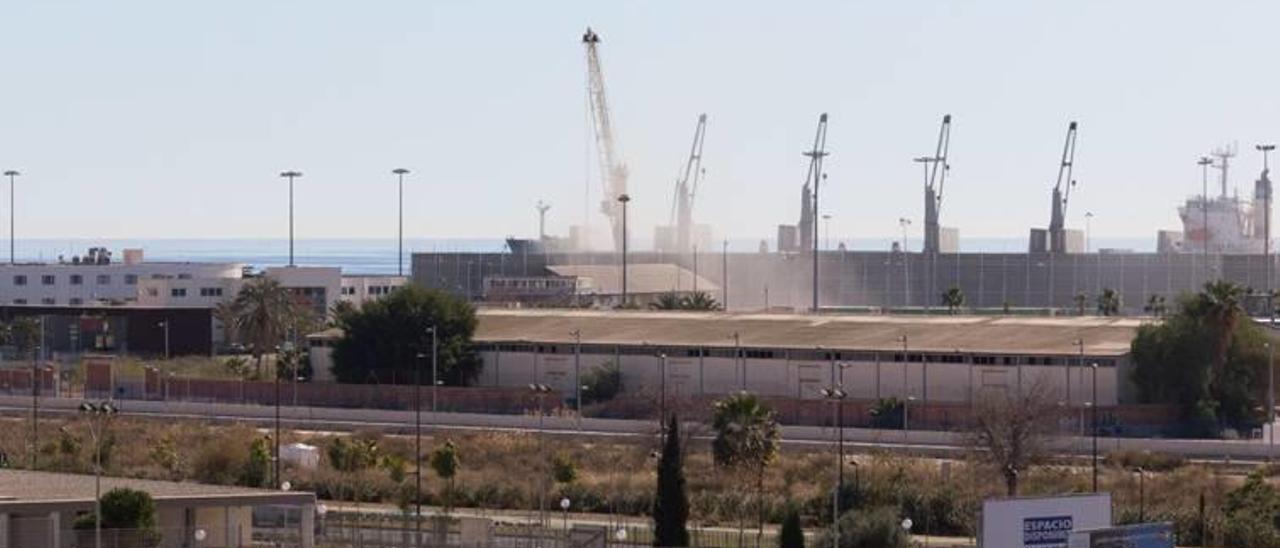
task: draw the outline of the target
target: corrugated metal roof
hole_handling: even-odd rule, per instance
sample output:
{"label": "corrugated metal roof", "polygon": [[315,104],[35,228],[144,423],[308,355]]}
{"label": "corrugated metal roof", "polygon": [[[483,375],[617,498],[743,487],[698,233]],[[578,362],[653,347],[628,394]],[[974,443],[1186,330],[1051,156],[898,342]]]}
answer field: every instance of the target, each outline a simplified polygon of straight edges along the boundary
{"label": "corrugated metal roof", "polygon": [[583,344],[728,347],[734,346],[733,333],[737,333],[744,348],[812,349],[816,347],[848,351],[892,351],[902,349],[901,337],[905,335],[910,351],[1053,355],[1073,355],[1080,352],[1074,341],[1083,339],[1085,353],[1092,356],[1120,356],[1129,353],[1130,344],[1142,320],[1130,318],[1081,317],[935,316],[732,314],[724,313],[550,310],[488,310],[478,311],[479,323],[475,337],[480,342],[518,342],[573,343],[572,331],[580,331]]}

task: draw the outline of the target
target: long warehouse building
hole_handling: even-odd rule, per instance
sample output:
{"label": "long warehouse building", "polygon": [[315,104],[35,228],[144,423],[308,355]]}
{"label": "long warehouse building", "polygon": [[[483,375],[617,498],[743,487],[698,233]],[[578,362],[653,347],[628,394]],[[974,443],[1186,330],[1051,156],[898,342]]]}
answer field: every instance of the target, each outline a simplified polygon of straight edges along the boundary
{"label": "long warehouse building", "polygon": [[[929,403],[967,403],[991,390],[1013,392],[1042,382],[1060,401],[1078,405],[1094,401],[1092,364],[1097,364],[1097,400],[1102,406],[1134,402],[1130,372],[1130,343],[1141,321],[1133,318],[1077,317],[820,315],[560,310],[479,310],[475,345],[484,362],[477,385],[510,387],[541,383],[571,395],[587,371],[613,361],[619,365],[625,391],[655,393],[663,387],[672,395],[713,395],[745,390],[769,396],[818,399],[823,387],[842,385],[852,399],[911,398]],[[337,334],[332,332],[312,337],[314,365],[319,372],[331,364],[325,348]]]}

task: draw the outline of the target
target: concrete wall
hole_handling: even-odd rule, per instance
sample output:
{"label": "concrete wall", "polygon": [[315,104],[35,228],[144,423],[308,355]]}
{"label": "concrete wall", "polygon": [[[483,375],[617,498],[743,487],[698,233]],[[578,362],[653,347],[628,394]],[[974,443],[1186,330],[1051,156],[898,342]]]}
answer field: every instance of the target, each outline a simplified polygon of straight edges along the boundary
{"label": "concrete wall", "polygon": [[[897,397],[944,403],[966,403],[986,390],[1026,391],[1042,382],[1054,398],[1077,405],[1093,400],[1092,369],[1075,365],[985,365],[961,363],[895,361],[895,354],[873,354],[872,360],[834,361],[791,360],[787,357],[769,358],[703,357],[686,353],[665,357],[667,392],[673,395],[724,394],[744,389],[767,396],[819,399],[819,389],[839,383],[853,399]],[[527,349],[481,350],[480,355],[486,365],[477,383],[482,386],[521,387],[535,382],[546,384],[569,395],[576,385],[573,353],[540,353]],[[604,363],[618,360],[626,393],[656,393],[662,389],[664,360],[653,353],[642,354],[605,352],[583,352],[580,362],[580,375]],[[1097,368],[1097,400],[1104,406],[1119,404],[1118,379],[1124,379],[1123,362]],[[1028,361],[1016,357],[1013,362]]]}

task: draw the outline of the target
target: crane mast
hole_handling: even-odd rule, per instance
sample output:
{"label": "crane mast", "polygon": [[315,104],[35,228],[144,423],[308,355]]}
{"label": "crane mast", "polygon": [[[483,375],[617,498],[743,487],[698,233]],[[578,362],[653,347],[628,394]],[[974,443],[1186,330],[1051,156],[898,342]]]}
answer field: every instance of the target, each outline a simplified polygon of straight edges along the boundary
{"label": "crane mast", "polygon": [[600,166],[603,191],[601,211],[609,220],[615,249],[620,249],[623,238],[622,229],[621,206],[617,199],[627,193],[627,184],[628,172],[626,166],[620,162],[618,158],[602,69],[598,51],[600,37],[589,27],[581,38],[585,47],[588,73],[587,90],[589,107]]}
{"label": "crane mast", "polygon": [[926,170],[925,180],[924,253],[938,253],[940,249],[940,226],[939,217],[943,197],[942,193],[946,175],[949,170],[948,158],[951,123],[951,115],[947,114],[943,118],[939,132],[934,156],[930,158],[924,158]]}
{"label": "crane mast", "polygon": [[1053,253],[1066,253],[1065,218],[1071,190],[1077,184],[1072,176],[1073,170],[1077,131],[1077,122],[1072,121],[1069,125],[1063,149],[1057,180],[1052,193],[1052,208],[1050,224],[1048,228],[1049,236],[1049,250]]}
{"label": "crane mast", "polygon": [[676,229],[676,252],[681,253],[690,253],[692,241],[693,221],[692,213],[694,201],[699,184],[705,171],[701,166],[703,145],[707,117],[704,113],[699,115],[689,156],[685,165],[682,176],[677,180],[676,184],[672,215],[672,224]]}
{"label": "crane mast", "polygon": [[820,182],[826,177],[823,167],[825,157],[829,155],[826,149],[828,113],[821,113],[812,150],[802,154],[810,158],[804,189],[806,194],[811,191],[810,203],[807,199],[805,205],[810,207],[807,218],[802,209],[801,232],[809,235],[809,246],[801,248],[812,253],[812,311],[816,313],[819,309],[819,277],[818,236],[820,208],[819,193]]}

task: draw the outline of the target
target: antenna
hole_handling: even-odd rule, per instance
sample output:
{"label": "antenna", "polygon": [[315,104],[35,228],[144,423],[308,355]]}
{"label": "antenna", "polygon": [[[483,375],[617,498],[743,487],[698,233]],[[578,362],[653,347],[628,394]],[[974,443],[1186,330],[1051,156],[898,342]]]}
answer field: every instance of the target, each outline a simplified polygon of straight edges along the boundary
{"label": "antenna", "polygon": [[1220,174],[1221,195],[1222,199],[1227,197],[1228,180],[1230,159],[1236,156],[1238,147],[1235,142],[1230,145],[1220,147],[1211,152],[1211,155],[1217,158],[1218,162],[1214,167],[1219,170]]}

